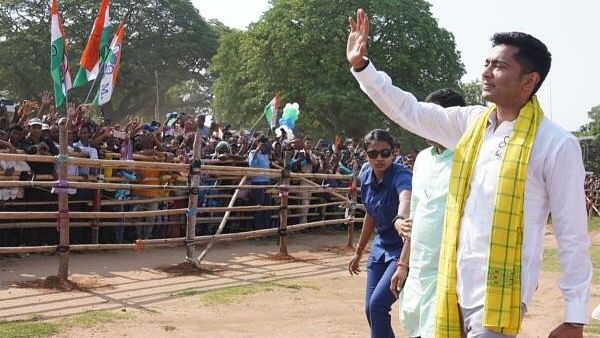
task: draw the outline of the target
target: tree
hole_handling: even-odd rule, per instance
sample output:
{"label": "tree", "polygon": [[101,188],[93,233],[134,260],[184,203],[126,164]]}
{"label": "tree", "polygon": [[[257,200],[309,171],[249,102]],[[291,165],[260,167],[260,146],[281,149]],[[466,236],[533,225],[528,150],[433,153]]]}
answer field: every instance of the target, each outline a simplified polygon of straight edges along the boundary
{"label": "tree", "polygon": [[478,80],[468,82],[466,83],[462,83],[460,87],[464,95],[465,100],[467,105],[485,105],[485,101],[482,96],[482,91],[481,82]]}
{"label": "tree", "polygon": [[[113,1],[111,5],[111,18],[114,27],[130,8],[132,13],[126,27],[121,70],[109,117],[117,118],[134,113],[152,116],[157,96],[155,74],[159,76],[158,97],[163,112],[187,105],[180,100],[191,83],[198,90],[209,88],[212,80],[207,71],[211,59],[217,49],[218,35],[228,29],[218,22],[206,22],[189,0],[148,0],[135,2]],[[28,99],[50,88],[49,61],[49,9],[47,0],[4,0],[0,13],[0,82],[3,86],[0,90],[7,90],[15,99]],[[78,61],[92,27],[99,1],[95,0],[61,0],[60,11],[65,24],[65,31],[70,47],[69,59],[73,76],[78,69]],[[71,91],[71,97],[78,102],[84,101],[89,88]],[[195,109],[208,107],[207,93],[203,98],[195,101]]]}
{"label": "tree", "polygon": [[587,124],[580,127],[579,131],[574,134],[583,139],[580,143],[582,144],[584,158],[584,162],[586,170],[595,172],[600,174],[600,104],[591,108],[588,114],[590,120]]}
{"label": "tree", "polygon": [[375,64],[390,75],[397,85],[414,93],[421,99],[433,90],[450,86],[456,87],[464,71],[452,34],[438,26],[430,11],[430,5],[422,0],[382,0],[365,2],[357,0],[273,0],[271,9],[264,13],[261,19],[245,32],[234,31],[223,36],[211,69],[216,77],[213,87],[213,109],[218,117],[230,121],[250,121],[257,118],[263,108],[277,92],[282,91],[281,102],[299,102],[301,115],[297,129],[318,136],[330,136],[343,131],[347,136],[360,137],[373,128],[392,128],[404,142],[417,144],[414,139],[387,120],[361,91],[352,77],[344,54],[348,30],[347,19],[361,5],[371,16],[371,37],[369,54]]}

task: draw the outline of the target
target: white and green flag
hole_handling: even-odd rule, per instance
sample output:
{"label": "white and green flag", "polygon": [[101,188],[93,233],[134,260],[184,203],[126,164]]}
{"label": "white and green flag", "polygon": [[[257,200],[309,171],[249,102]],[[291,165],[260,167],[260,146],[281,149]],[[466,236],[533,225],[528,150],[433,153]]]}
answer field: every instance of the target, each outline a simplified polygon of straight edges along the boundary
{"label": "white and green flag", "polygon": [[64,36],[62,25],[58,12],[58,7],[57,0],[52,0],[51,7],[51,65],[50,70],[54,85],[55,107],[61,107],[67,100],[68,91],[72,88],[71,78],[68,67],[67,48],[66,38]]}
{"label": "white and green flag", "polygon": [[102,106],[110,101],[117,81],[119,70],[122,51],[122,47],[124,32],[124,24],[123,22],[118,26],[108,52],[103,59],[104,68],[103,71],[102,78],[98,92],[94,100],[94,105],[98,107]]}
{"label": "white and green flag", "polygon": [[273,129],[277,127],[277,121],[278,99],[278,95],[276,95],[269,103],[264,109],[264,116],[271,129]]}

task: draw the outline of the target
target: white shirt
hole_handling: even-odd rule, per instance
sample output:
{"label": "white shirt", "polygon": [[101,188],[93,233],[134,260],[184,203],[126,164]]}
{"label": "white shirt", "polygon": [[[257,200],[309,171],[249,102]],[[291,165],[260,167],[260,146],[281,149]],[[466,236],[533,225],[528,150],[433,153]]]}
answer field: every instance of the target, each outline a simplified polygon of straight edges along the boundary
{"label": "white shirt", "polygon": [[[73,147],[78,147],[81,151],[83,154],[87,155],[89,159],[98,159],[98,153],[97,149],[91,146],[86,146],[80,141],[79,141],[75,143],[74,142]],[[91,170],[90,167],[83,167],[79,166],[78,168],[78,172],[79,176],[90,175]]]}
{"label": "white shirt", "polygon": [[[544,230],[549,214],[552,213],[552,224],[557,239],[561,273],[559,283],[565,302],[565,322],[587,323],[592,271],[589,253],[590,240],[587,231],[587,216],[585,206],[584,179],[585,175],[579,143],[575,137],[544,117],[536,135],[528,166],[525,187],[523,245],[522,250],[521,295],[523,303],[528,304],[537,288],[543,253]],[[457,257],[457,288],[459,303],[466,308],[484,304],[491,222],[501,161],[505,147],[500,146],[506,135],[511,133],[514,123],[502,123],[496,130],[496,121],[492,118],[485,134],[471,182],[471,190],[468,196],[461,221]],[[449,149],[454,149],[461,137],[487,108],[480,106],[442,108],[434,104],[418,102],[413,95],[395,87],[387,74],[377,71],[372,63],[361,72],[352,72],[362,89],[388,117],[409,131],[438,143]]]}

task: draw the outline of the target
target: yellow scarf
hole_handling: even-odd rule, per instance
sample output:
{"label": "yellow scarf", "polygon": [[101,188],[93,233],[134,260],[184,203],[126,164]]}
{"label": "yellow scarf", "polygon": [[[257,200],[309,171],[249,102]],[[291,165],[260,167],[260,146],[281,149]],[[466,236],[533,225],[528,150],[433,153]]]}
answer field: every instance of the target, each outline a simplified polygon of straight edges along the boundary
{"label": "yellow scarf", "polygon": [[[535,136],[543,117],[543,113],[536,97],[534,96],[521,110],[502,159],[493,216],[488,263],[488,269],[484,308],[483,325],[488,330],[509,335],[517,335],[520,327],[521,319],[521,247],[523,232],[523,212],[525,185],[528,163]],[[460,224],[466,199],[469,193],[472,175],[490,115],[495,113],[497,107],[493,104],[461,138],[454,152],[438,271],[438,282],[436,294],[436,321],[435,338],[453,338],[461,336],[461,326],[456,289],[457,247]]]}

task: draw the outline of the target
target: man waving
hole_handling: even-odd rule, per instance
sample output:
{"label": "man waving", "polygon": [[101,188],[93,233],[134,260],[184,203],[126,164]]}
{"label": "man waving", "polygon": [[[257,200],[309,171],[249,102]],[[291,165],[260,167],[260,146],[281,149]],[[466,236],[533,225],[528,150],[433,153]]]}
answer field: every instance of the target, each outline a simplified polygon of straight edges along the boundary
{"label": "man waving", "polygon": [[366,58],[369,24],[367,14],[359,8],[356,19],[351,18],[346,56],[352,67],[352,73],[362,89],[383,113],[405,129],[454,151],[440,256],[436,297],[436,337],[515,337],[519,332],[521,321],[536,289],[542,263],[544,228],[549,215],[557,238],[561,272],[559,285],[565,301],[564,322],[551,333],[549,337],[583,337],[583,325],[587,322],[592,270],[589,252],[584,187],[584,169],[579,145],[575,137],[546,118],[535,95],[550,70],[551,54],[542,42],[528,34],[517,32],[495,34],[492,39],[493,48],[485,63],[482,75],[482,97],[492,105],[444,108],[435,104],[418,102],[413,95],[395,87],[387,74],[378,71],[370,60]]}

